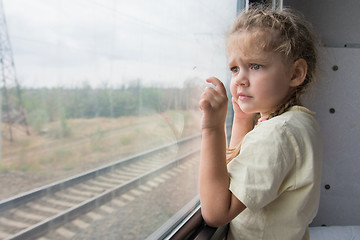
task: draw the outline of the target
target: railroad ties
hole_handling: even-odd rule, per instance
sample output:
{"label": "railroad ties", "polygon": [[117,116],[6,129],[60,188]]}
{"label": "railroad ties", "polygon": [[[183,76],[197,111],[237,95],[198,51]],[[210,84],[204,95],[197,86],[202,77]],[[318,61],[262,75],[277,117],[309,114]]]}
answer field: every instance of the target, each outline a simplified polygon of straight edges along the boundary
{"label": "railroad ties", "polygon": [[[40,237],[51,231],[55,231],[65,239],[71,239],[75,233],[61,226],[69,222],[81,229],[85,229],[90,225],[78,217],[85,216],[94,220],[100,220],[106,216],[96,213],[95,209],[99,209],[105,213],[110,214],[114,211],[114,207],[121,208],[143,194],[151,191],[160,184],[167,181],[179,172],[191,167],[199,161],[193,156],[198,156],[200,149],[194,149],[193,140],[198,141],[201,136],[197,135],[137,155],[70,178],[26,193],[0,202],[0,239],[12,240],[19,239],[47,239]],[[174,148],[181,148],[184,153],[180,156],[174,153]]]}

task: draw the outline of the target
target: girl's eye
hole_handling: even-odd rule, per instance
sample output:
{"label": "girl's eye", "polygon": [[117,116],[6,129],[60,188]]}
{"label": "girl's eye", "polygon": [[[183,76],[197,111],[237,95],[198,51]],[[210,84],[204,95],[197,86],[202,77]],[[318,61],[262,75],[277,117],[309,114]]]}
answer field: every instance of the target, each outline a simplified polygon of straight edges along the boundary
{"label": "girl's eye", "polygon": [[239,67],[233,67],[231,68],[230,69],[233,74],[234,74],[238,72],[239,72]]}
{"label": "girl's eye", "polygon": [[258,70],[262,69],[263,66],[258,64],[252,64],[251,63],[250,68],[254,70]]}

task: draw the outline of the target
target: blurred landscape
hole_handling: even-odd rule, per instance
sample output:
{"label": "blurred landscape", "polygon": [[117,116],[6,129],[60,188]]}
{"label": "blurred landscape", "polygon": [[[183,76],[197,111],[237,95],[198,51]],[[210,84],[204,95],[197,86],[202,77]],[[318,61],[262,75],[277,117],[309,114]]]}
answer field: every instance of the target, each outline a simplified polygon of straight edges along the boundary
{"label": "blurred landscape", "polygon": [[8,102],[12,104],[9,112],[6,108],[4,96],[2,100],[2,129],[0,171],[0,185],[3,186],[0,192],[0,200],[37,187],[83,172],[140,152],[175,141],[181,138],[199,133],[200,114],[197,106],[200,89],[190,82],[183,88],[164,88],[142,87],[137,84],[117,89],[107,88],[94,89],[87,85],[77,89],[57,88],[23,89],[21,95],[26,121],[20,113],[19,107],[16,107],[19,102],[15,89],[8,90]]}

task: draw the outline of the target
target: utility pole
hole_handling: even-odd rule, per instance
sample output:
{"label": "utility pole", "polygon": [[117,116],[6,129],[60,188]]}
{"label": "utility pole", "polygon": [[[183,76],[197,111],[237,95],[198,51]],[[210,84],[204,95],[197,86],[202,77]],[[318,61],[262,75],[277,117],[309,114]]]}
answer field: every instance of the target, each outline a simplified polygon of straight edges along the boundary
{"label": "utility pole", "polygon": [[[13,132],[14,124],[18,124],[22,128],[23,128],[27,135],[30,135],[25,111],[21,95],[21,90],[16,75],[15,67],[12,50],[8,34],[5,13],[2,0],[0,0],[0,80],[0,84],[2,91],[3,97],[0,92],[0,97],[3,101],[0,109],[0,114],[1,122],[7,123],[7,130],[8,134],[7,139],[12,142],[14,137]],[[5,129],[0,129],[0,151],[1,149],[1,143],[2,137],[5,137],[3,130],[5,131]],[[3,113],[1,112],[4,108],[5,112]]]}

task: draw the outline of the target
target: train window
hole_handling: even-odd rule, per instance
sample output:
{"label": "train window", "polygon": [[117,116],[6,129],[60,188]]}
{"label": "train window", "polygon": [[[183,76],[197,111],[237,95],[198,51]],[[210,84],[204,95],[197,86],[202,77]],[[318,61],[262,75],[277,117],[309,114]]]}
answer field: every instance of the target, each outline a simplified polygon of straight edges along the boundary
{"label": "train window", "polygon": [[226,32],[236,15],[236,1],[191,1],[140,0],[128,1],[106,0],[54,0],[48,1],[2,0],[0,4],[1,103],[0,214],[0,239],[32,238],[53,239],[144,239],[170,220],[174,222],[181,220],[180,216],[196,208],[198,191],[197,179],[200,139],[198,99],[206,78],[214,75],[226,82],[229,77],[224,46]]}

